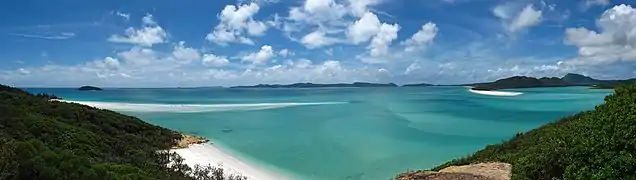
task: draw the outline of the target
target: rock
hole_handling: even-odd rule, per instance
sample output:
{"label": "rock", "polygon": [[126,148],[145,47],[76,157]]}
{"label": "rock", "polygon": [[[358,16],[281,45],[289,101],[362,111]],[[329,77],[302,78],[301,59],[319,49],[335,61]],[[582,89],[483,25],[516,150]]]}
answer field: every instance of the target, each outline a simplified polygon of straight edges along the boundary
{"label": "rock", "polygon": [[181,134],[181,140],[177,142],[175,147],[172,148],[188,148],[189,145],[195,144],[199,144],[208,143],[209,141],[209,140],[202,137],[200,137],[189,135]]}
{"label": "rock", "polygon": [[451,166],[443,169],[438,172],[432,171],[421,171],[409,172],[401,174],[395,180],[510,180],[511,178],[512,165],[505,163],[492,162],[494,163],[482,163],[460,166]]}

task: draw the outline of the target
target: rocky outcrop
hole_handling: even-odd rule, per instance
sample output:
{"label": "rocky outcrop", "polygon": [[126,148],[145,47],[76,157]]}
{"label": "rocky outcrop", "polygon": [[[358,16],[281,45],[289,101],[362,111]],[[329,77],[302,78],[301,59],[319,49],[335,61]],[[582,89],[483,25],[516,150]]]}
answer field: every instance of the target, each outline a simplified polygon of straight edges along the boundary
{"label": "rocky outcrop", "polygon": [[193,136],[191,135],[181,134],[181,140],[179,140],[173,148],[177,149],[184,148],[188,148],[189,145],[196,144],[201,144],[209,142],[209,140],[202,137]]}
{"label": "rocky outcrop", "polygon": [[451,166],[443,169],[437,172],[435,171],[420,171],[408,172],[398,175],[397,180],[511,180],[511,175],[512,165],[505,163],[492,162],[494,163],[482,163],[460,166]]}

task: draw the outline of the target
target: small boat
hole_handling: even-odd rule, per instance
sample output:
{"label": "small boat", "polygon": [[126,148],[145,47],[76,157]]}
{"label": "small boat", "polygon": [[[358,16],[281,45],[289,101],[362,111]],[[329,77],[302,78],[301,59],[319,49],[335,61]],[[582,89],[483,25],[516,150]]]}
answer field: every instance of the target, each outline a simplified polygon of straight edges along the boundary
{"label": "small boat", "polygon": [[231,129],[222,129],[221,131],[225,133],[228,133],[234,131]]}

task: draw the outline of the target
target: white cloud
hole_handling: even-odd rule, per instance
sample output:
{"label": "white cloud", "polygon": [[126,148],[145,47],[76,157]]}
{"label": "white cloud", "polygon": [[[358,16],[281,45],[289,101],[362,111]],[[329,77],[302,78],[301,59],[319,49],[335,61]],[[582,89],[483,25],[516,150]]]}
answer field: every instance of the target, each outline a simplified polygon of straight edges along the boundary
{"label": "white cloud", "polygon": [[226,45],[230,42],[248,44],[254,44],[253,40],[249,39],[246,35],[253,36],[262,36],[269,27],[268,24],[261,21],[254,20],[253,16],[259,11],[260,7],[257,3],[252,3],[248,4],[243,4],[239,6],[231,5],[227,5],[221,12],[218,17],[220,21],[218,25],[213,30],[211,33],[207,34],[206,39],[215,43],[222,45]]}
{"label": "white cloud", "polygon": [[142,18],[142,22],[146,25],[155,25],[157,24],[155,20],[154,22],[153,15],[149,14],[145,14],[147,15]]}
{"label": "white cloud", "polygon": [[127,51],[119,52],[117,55],[123,59],[125,63],[130,65],[137,66],[142,66],[147,65],[151,63],[156,60],[158,55],[157,54],[154,50],[146,48],[140,47],[134,47]]}
{"label": "white cloud", "polygon": [[366,12],[360,19],[351,24],[348,28],[347,35],[349,39],[350,39],[352,43],[357,44],[362,43],[367,41],[378,33],[380,29],[381,24],[379,20],[376,15],[370,12]]}
{"label": "white cloud", "polygon": [[264,64],[268,61],[275,56],[275,55],[274,51],[272,47],[268,45],[263,45],[265,46],[262,46],[259,52],[252,53],[244,56],[242,57],[241,58],[242,61],[247,61],[252,63],[253,64]]}
{"label": "white cloud", "polygon": [[527,5],[512,21],[509,27],[509,31],[513,32],[517,32],[524,29],[534,26],[538,24],[542,21],[542,11],[540,10],[536,10],[533,5]]}
{"label": "white cloud", "polygon": [[510,33],[514,33],[519,32],[531,27],[539,24],[543,19],[543,12],[540,10],[535,8],[532,4],[528,4],[522,8],[515,3],[508,3],[497,5],[492,11],[494,15],[502,20],[504,28]]}
{"label": "white cloud", "polygon": [[355,16],[363,16],[364,13],[368,11],[370,5],[371,6],[376,5],[382,3],[383,0],[348,0],[349,4],[348,8],[349,8],[351,14]]}
{"label": "white cloud", "polygon": [[328,48],[330,49],[327,49],[323,52],[326,52],[324,53],[330,56],[333,56],[334,51],[333,48]]}
{"label": "white cloud", "polygon": [[337,3],[333,0],[305,0],[305,1],[302,7],[291,7],[289,14],[289,19],[300,22],[311,24],[333,23],[341,19],[348,12],[345,6]]}
{"label": "white cloud", "polygon": [[585,0],[585,6],[588,7],[596,5],[602,6],[606,6],[610,4],[610,0]]}
{"label": "white cloud", "polygon": [[205,54],[204,53],[202,62],[204,66],[213,67],[219,67],[226,66],[229,64],[229,60],[225,57],[223,56],[219,56],[212,54]]}
{"label": "white cloud", "polygon": [[129,13],[125,13],[118,11],[116,11],[112,13],[116,14],[115,15],[123,18],[127,21],[131,20],[130,19],[130,15]]}
{"label": "white cloud", "polygon": [[27,75],[30,74],[30,71],[27,70],[23,68],[19,68],[18,71],[19,73],[23,75]]}
{"label": "white cloud", "polygon": [[419,31],[412,35],[412,37],[408,39],[401,43],[406,46],[405,49],[406,52],[411,52],[421,50],[431,43],[436,36],[439,30],[436,24],[431,22],[427,22],[429,23],[424,24]]}
{"label": "white cloud", "polygon": [[71,38],[75,36],[75,33],[70,33],[66,32],[68,33],[61,33],[58,35],[43,35],[33,34],[15,33],[8,33],[7,35],[13,36],[17,36],[27,38],[36,38],[40,39],[57,40],[62,40]]}
{"label": "white cloud", "polygon": [[[307,48],[315,48],[340,43],[352,43],[357,44],[365,42],[372,38],[379,30],[381,24],[376,15],[370,12],[370,7],[382,3],[384,0],[344,0],[340,1],[332,0],[305,0],[303,4],[300,6],[290,8],[289,15],[281,22],[283,30],[290,39],[295,40],[293,36],[298,35],[303,37],[299,42],[304,44]],[[319,40],[315,43],[302,40]]]}
{"label": "white cloud", "polygon": [[320,30],[316,30],[316,31],[310,33],[304,36],[300,41],[304,46],[310,49],[318,48],[320,47],[327,46],[341,42],[338,39],[326,36],[326,33]]}
{"label": "white cloud", "polygon": [[633,8],[629,5],[618,5],[605,11],[596,22],[601,31],[597,32],[583,28],[568,28],[565,32],[564,44],[578,47],[578,56],[564,63],[571,65],[593,65],[608,64],[623,61],[636,61],[636,8]]}
{"label": "white cloud", "polygon": [[379,30],[379,31],[373,38],[370,45],[367,48],[371,51],[368,53],[372,56],[383,56],[387,54],[388,52],[389,46],[393,40],[397,39],[397,32],[399,31],[400,27],[396,24],[394,25],[382,24]]}
{"label": "white cloud", "polygon": [[114,70],[118,69],[120,67],[120,63],[119,63],[118,59],[117,59],[110,57],[106,57],[104,60],[104,67],[109,69]]}
{"label": "white cloud", "polygon": [[279,51],[278,54],[283,57],[291,56],[295,55],[295,53],[288,49],[283,49]]}
{"label": "white cloud", "polygon": [[160,26],[153,20],[152,15],[148,14],[143,19],[144,26],[142,28],[138,29],[131,27],[127,28],[124,36],[118,35],[113,35],[108,38],[108,41],[113,42],[134,44],[143,46],[147,46],[149,47],[155,44],[163,43],[167,41],[167,37],[168,35],[162,27]]}
{"label": "white cloud", "polygon": [[175,45],[172,54],[173,52],[173,57],[174,57],[178,60],[186,61],[190,61],[197,60],[201,58],[201,56],[198,50],[195,49],[190,47],[185,47],[185,43],[184,41],[180,41],[177,45]]}

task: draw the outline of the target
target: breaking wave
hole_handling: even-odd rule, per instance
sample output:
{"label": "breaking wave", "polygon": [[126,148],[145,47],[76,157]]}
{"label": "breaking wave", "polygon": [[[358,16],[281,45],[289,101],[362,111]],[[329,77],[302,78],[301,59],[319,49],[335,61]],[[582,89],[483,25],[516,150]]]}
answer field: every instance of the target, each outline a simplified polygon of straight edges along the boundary
{"label": "breaking wave", "polygon": [[152,104],[107,102],[85,101],[75,101],[59,100],[63,102],[76,103],[94,107],[102,109],[106,109],[116,111],[148,112],[166,112],[185,113],[208,112],[233,111],[243,111],[260,110],[280,108],[296,106],[329,105],[334,104],[345,104],[348,102],[293,102],[271,103],[236,104]]}

